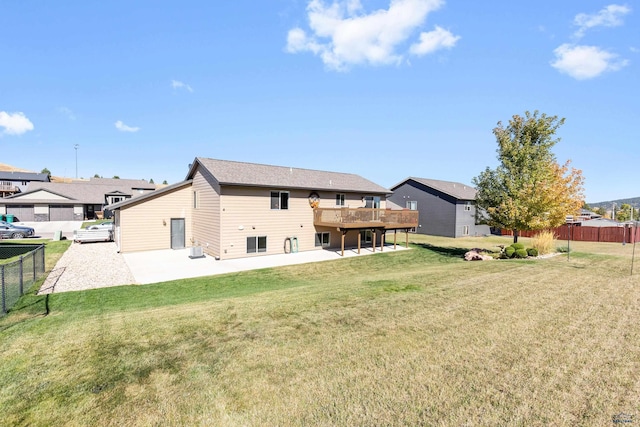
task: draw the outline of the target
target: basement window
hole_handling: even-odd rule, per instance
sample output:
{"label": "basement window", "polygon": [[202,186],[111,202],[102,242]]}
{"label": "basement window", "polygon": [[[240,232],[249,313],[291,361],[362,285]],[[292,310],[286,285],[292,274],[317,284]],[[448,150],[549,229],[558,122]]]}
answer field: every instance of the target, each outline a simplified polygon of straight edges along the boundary
{"label": "basement window", "polygon": [[329,247],[330,245],[330,232],[317,232],[315,238],[315,246],[318,247]]}
{"label": "basement window", "polygon": [[266,252],[267,248],[267,236],[251,236],[247,238],[247,253],[255,253]]}

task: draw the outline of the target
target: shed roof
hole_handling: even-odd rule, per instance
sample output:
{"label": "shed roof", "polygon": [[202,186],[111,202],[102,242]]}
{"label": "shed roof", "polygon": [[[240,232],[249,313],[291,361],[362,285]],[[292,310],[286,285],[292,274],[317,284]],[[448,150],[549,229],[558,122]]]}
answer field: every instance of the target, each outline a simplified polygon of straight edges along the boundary
{"label": "shed roof", "polygon": [[614,227],[623,226],[623,223],[617,222],[617,221],[605,218],[597,218],[593,219],[581,221],[578,221],[582,226],[587,227]]}
{"label": "shed roof", "polygon": [[210,172],[221,185],[269,187],[273,188],[288,188],[335,191],[372,193],[377,194],[390,194],[389,190],[358,175],[347,173],[333,172],[287,167],[213,159],[197,157],[188,174],[187,179],[192,178],[198,164]]}
{"label": "shed roof", "polygon": [[459,200],[475,200],[475,198],[477,191],[474,187],[461,183],[457,182],[430,179],[414,177],[409,177],[391,188],[392,191],[411,180],[451,196]]}

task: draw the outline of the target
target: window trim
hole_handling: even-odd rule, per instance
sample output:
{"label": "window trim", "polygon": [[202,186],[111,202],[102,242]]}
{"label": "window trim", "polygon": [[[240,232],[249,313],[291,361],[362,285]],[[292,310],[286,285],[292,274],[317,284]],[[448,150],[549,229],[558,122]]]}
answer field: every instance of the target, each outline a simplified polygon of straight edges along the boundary
{"label": "window trim", "polygon": [[471,209],[472,203],[468,201],[466,201],[464,207],[464,211],[471,211]]}
{"label": "window trim", "polygon": [[[406,208],[410,210],[419,210],[417,208],[417,200],[409,200],[407,201],[406,202]],[[411,206],[412,205],[416,206],[415,207],[415,209],[412,209]]]}
{"label": "window trim", "polygon": [[[270,206],[271,210],[289,210],[290,191],[271,190],[270,195]],[[277,194],[277,198],[278,202],[275,208],[273,203],[275,194]],[[286,207],[282,208],[283,202],[283,197],[286,193]]]}
{"label": "window trim", "polygon": [[193,193],[193,208],[196,209],[199,207],[199,199],[197,190],[194,190]]}
{"label": "window trim", "polygon": [[[267,236],[247,236],[246,241],[247,241],[246,250],[247,254],[259,253],[263,253],[267,252]],[[249,243],[252,241],[254,245],[252,250],[250,250]],[[262,240],[264,243],[264,247],[261,247]]]}
{"label": "window trim", "polygon": [[344,207],[345,206],[346,196],[344,193],[337,193],[336,196],[336,206]]}
{"label": "window trim", "polygon": [[[331,233],[329,231],[326,231],[322,232],[316,232],[315,235],[315,247],[330,247],[330,237]],[[325,234],[327,237],[327,242],[325,245],[324,241],[324,238]]]}

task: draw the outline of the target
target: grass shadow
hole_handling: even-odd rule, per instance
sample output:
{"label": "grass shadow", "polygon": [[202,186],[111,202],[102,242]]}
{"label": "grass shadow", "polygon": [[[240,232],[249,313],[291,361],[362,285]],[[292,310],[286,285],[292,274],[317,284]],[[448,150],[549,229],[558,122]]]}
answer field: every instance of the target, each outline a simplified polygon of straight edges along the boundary
{"label": "grass shadow", "polygon": [[464,257],[464,254],[470,250],[467,248],[444,247],[432,245],[427,243],[420,244],[415,244],[416,247],[432,251],[441,255],[452,258],[459,258]]}

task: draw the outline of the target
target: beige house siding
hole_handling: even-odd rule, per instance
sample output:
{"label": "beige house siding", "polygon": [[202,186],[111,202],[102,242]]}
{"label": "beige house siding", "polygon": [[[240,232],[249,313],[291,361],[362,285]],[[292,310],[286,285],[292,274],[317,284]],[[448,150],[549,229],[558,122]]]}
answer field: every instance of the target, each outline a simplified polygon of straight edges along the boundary
{"label": "beige house siding", "polygon": [[120,252],[124,253],[142,251],[166,249],[171,249],[171,218],[185,218],[185,244],[188,248],[191,244],[192,233],[191,218],[191,200],[192,188],[188,185],[157,197],[146,200],[142,203],[136,203],[122,208],[117,212],[119,216],[116,220],[116,238]]}
{"label": "beige house siding", "polygon": [[221,256],[221,250],[220,217],[221,212],[220,203],[220,186],[213,176],[206,169],[199,167],[194,174],[191,192],[191,206],[193,206],[193,198],[195,192],[197,200],[197,207],[192,209],[192,218],[191,222],[193,229],[193,236],[196,243],[202,246],[205,253],[211,256]]}
{"label": "beige house siding", "polygon": [[[220,198],[221,216],[220,227],[221,259],[228,259],[285,253],[285,245],[288,245],[287,238],[297,237],[299,251],[319,250],[323,248],[315,246],[316,232],[330,231],[330,248],[341,248],[341,232],[334,228],[314,227],[313,220],[313,210],[308,203],[311,190],[289,190],[280,188],[243,187],[223,186]],[[289,191],[289,210],[271,210],[271,191]],[[247,238],[267,236],[267,252],[247,253]],[[317,191],[320,198],[320,207],[336,207],[336,192]],[[364,206],[363,194],[345,193],[345,205],[353,208]],[[345,242],[346,246],[357,246],[358,231],[350,231],[346,236]]]}

